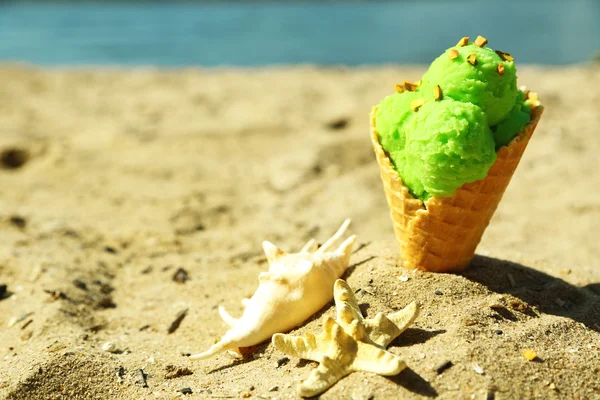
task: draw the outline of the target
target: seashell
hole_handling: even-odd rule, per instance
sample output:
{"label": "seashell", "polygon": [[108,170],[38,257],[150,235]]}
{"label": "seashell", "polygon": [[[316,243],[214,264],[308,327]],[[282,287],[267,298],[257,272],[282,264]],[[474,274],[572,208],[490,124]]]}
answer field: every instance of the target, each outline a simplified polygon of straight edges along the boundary
{"label": "seashell", "polygon": [[333,236],[316,250],[315,242],[313,238],[297,253],[288,254],[268,241],[263,241],[263,248],[269,264],[269,270],[259,274],[259,286],[252,298],[241,301],[245,309],[240,319],[233,318],[223,307],[219,307],[219,315],[230,327],[221,340],[203,353],[192,355],[190,359],[200,360],[208,358],[222,351],[232,351],[240,355],[239,348],[253,346],[270,339],[273,334],[287,332],[305,321],[332,300],[334,283],[347,270],[353,246],[356,240],[356,235],[349,236],[336,250],[329,250],[345,232],[351,220],[347,219]]}

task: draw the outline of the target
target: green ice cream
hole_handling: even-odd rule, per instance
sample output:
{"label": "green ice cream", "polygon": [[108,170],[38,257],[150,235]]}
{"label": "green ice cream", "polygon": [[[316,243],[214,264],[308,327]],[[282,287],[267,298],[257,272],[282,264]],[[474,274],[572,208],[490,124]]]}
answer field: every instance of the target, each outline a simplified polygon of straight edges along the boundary
{"label": "green ice cream", "polygon": [[509,112],[505,119],[495,126],[491,127],[496,145],[496,149],[506,145],[514,138],[515,134],[521,131],[525,125],[529,122],[531,114],[531,106],[525,102],[525,93],[519,90],[516,103]]}
{"label": "green ice cream", "polygon": [[404,182],[417,197],[442,196],[453,192],[465,182],[470,182],[482,179],[486,176],[488,170],[495,161],[494,140],[485,116],[481,109],[473,104],[456,101],[448,98],[438,102],[426,102],[408,123],[404,125],[405,141],[404,151],[400,154],[389,153],[392,157],[398,154],[396,168],[406,172],[402,177]]}
{"label": "green ice cream", "polygon": [[408,85],[401,86],[397,93],[387,97],[380,103],[375,117],[381,145],[388,155],[404,183],[414,196],[424,201],[433,196],[450,197],[462,185],[485,178],[489,169],[495,162],[497,149],[508,144],[517,133],[529,122],[531,109],[525,100],[525,94],[516,88],[516,71],[511,55],[486,48],[487,41],[479,36],[474,43],[468,43],[468,38],[463,38],[458,45],[449,49],[433,62],[416,89]]}
{"label": "green ice cream", "polygon": [[[505,61],[494,51],[486,47],[480,47],[473,44],[463,46],[456,46],[449,49],[432,63],[427,72],[423,75],[422,84],[423,93],[433,93],[433,89],[437,84],[442,88],[444,96],[459,101],[472,103],[480,107],[486,114],[490,126],[498,124],[505,118],[514,105],[518,90],[516,84],[516,70],[513,62]],[[453,49],[459,53],[455,59],[450,59],[450,53]],[[498,66],[501,62],[504,70],[502,76],[498,71]],[[474,54],[473,66],[467,59]]]}
{"label": "green ice cream", "polygon": [[419,98],[419,92],[408,92],[399,93],[386,97],[380,104],[377,115],[377,124],[378,132],[386,132],[386,134],[380,136],[380,141],[384,149],[389,153],[403,151],[405,144],[405,135],[400,130],[404,125],[405,121],[414,114],[410,107],[411,102]]}

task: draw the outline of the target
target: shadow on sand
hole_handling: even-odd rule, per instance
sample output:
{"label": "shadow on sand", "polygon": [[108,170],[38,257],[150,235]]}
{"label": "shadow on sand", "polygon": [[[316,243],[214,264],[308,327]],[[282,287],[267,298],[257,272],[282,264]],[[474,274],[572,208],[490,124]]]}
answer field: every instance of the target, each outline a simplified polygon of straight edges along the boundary
{"label": "shadow on sand", "polygon": [[387,377],[386,378],[410,391],[424,397],[429,397],[433,398],[438,396],[437,392],[429,382],[424,379],[410,368],[406,368],[399,374],[395,376]]}
{"label": "shadow on sand", "polygon": [[523,265],[508,261],[477,255],[471,263],[470,268],[461,274],[465,278],[483,285],[495,292],[514,296],[544,313],[565,317],[582,323],[590,329],[600,332],[600,284],[596,283],[581,287],[574,286],[560,279]]}
{"label": "shadow on sand", "polygon": [[[493,292],[512,295],[527,304],[527,308],[519,311],[528,314],[535,313],[530,307],[535,307],[540,312],[565,317],[581,323],[590,329],[600,332],[600,283],[595,283],[582,287],[574,286],[560,279],[523,265],[508,261],[477,255],[473,260],[468,270],[460,274],[469,280],[483,285]],[[398,375],[387,379],[422,397],[436,397],[438,394],[433,386],[414,371],[408,368]],[[446,331],[426,331],[418,329],[410,328],[392,343],[401,346],[407,346],[426,342],[429,338],[442,334]],[[510,315],[502,315],[508,319],[512,319]]]}

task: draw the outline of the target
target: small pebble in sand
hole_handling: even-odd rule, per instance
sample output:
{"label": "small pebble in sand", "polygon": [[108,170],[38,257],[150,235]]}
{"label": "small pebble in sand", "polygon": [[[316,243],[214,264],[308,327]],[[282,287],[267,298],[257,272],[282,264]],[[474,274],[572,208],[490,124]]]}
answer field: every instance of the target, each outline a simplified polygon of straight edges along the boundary
{"label": "small pebble in sand", "polygon": [[537,353],[533,350],[529,349],[525,349],[522,353],[525,358],[529,361],[532,361],[537,358]]}
{"label": "small pebble in sand", "polygon": [[68,299],[68,296],[63,292],[59,290],[48,290],[44,289],[44,292],[50,295],[51,297],[46,301],[49,302],[55,301],[61,299],[63,300]]}
{"label": "small pebble in sand", "polygon": [[503,331],[499,329],[498,329],[493,332],[497,335],[502,335],[503,333]]}
{"label": "small pebble in sand", "polygon": [[100,299],[96,305],[97,308],[107,309],[110,308],[116,308],[116,305],[113,300],[111,296],[105,296]]}
{"label": "small pebble in sand", "polygon": [[562,275],[569,275],[571,273],[571,269],[567,268],[563,269],[562,269],[558,272]]}
{"label": "small pebble in sand", "polygon": [[102,350],[107,352],[114,353],[117,349],[115,343],[108,341],[109,342],[105,342],[101,347]]}
{"label": "small pebble in sand", "polygon": [[125,374],[125,370],[123,366],[120,366],[117,370],[117,376],[119,380],[120,383],[122,383]]}
{"label": "small pebble in sand", "polygon": [[73,281],[73,285],[78,288],[82,290],[86,291],[88,290],[87,285],[86,283],[78,279],[76,279]]}
{"label": "small pebble in sand", "polygon": [[435,291],[434,293],[439,296],[443,295],[443,293],[439,290],[435,290]]}
{"label": "small pebble in sand", "polygon": [[5,169],[17,169],[24,165],[29,159],[30,155],[26,149],[14,147],[15,148],[11,147],[0,150],[0,168]]}
{"label": "small pebble in sand", "polygon": [[269,392],[274,392],[279,390],[279,387],[278,386],[274,386],[268,389]]}
{"label": "small pebble in sand", "polygon": [[443,373],[444,371],[448,369],[453,365],[452,361],[447,360],[440,363],[433,368],[434,371],[439,374]]}
{"label": "small pebble in sand", "polygon": [[188,387],[184,387],[184,388],[179,389],[179,393],[180,392],[185,395],[190,394],[194,393],[193,392],[192,389]]}
{"label": "small pebble in sand", "polygon": [[474,363],[473,366],[473,370],[477,373],[483,376],[484,372],[483,368],[476,363]]}
{"label": "small pebble in sand", "polygon": [[349,123],[349,118],[345,117],[339,117],[339,118],[331,120],[332,121],[327,122],[326,127],[331,130],[339,130],[343,129],[347,127]]}
{"label": "small pebble in sand", "polygon": [[399,280],[403,282],[407,282],[409,279],[409,277],[407,276],[403,276],[405,275],[398,277]]}
{"label": "small pebble in sand", "polygon": [[23,330],[27,328],[33,321],[33,319],[30,319],[28,320],[21,326],[21,330]]}
{"label": "small pebble in sand", "polygon": [[142,387],[147,388],[149,387],[146,380],[147,376],[142,369],[138,369],[136,372],[137,379],[137,383],[142,386]]}
{"label": "small pebble in sand", "polygon": [[277,360],[277,368],[281,368],[279,367],[286,365],[291,360],[287,357],[283,357]]}
{"label": "small pebble in sand", "polygon": [[2,284],[1,286],[0,284],[0,300],[2,300],[6,295],[8,291],[7,289],[7,285],[6,284]]}
{"label": "small pebble in sand", "polygon": [[104,251],[111,254],[117,254],[118,252],[118,251],[115,247],[111,246],[105,246]]}
{"label": "small pebble in sand", "polygon": [[9,218],[9,222],[16,227],[20,229],[24,229],[25,228],[27,224],[27,220],[23,217],[18,215],[14,215]]}
{"label": "small pebble in sand", "polygon": [[173,379],[184,376],[192,375],[193,373],[189,368],[185,367],[180,367],[170,364],[165,367],[165,373],[166,371],[164,378],[167,379]]}
{"label": "small pebble in sand", "polygon": [[186,282],[190,279],[189,276],[188,272],[184,269],[180,267],[177,270],[174,274],[172,278],[172,280],[178,283],[182,284]]}
{"label": "small pebble in sand", "polygon": [[181,323],[186,316],[188,311],[188,309],[186,308],[178,313],[173,321],[170,325],[167,331],[169,335],[173,333],[180,327]]}

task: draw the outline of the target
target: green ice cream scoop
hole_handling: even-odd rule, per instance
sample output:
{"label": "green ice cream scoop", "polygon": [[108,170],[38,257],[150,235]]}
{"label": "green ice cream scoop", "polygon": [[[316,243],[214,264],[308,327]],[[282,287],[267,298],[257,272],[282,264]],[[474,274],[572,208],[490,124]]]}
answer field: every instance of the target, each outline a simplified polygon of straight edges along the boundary
{"label": "green ice cream scoop", "polygon": [[480,108],[470,103],[463,103],[449,98],[438,102],[428,101],[402,125],[403,141],[396,141],[396,147],[387,152],[404,183],[415,197],[425,200],[432,196],[444,196],[452,193],[466,182],[472,182],[484,178],[496,159],[494,140],[485,115]]}
{"label": "green ice cream scoop", "polygon": [[509,112],[505,119],[495,126],[491,127],[496,145],[496,149],[507,145],[514,137],[516,133],[520,132],[523,128],[530,120],[531,106],[525,102],[525,92],[519,91],[516,102],[512,109]]}
{"label": "green ice cream scoop", "polygon": [[395,153],[403,151],[405,144],[405,134],[403,131],[403,127],[406,120],[413,117],[414,113],[410,107],[411,102],[419,98],[419,92],[414,92],[406,91],[402,93],[395,93],[387,97],[381,102],[376,115],[377,127],[380,134],[380,142],[383,148],[390,153]]}
{"label": "green ice cream scoop", "polygon": [[512,58],[509,54],[487,48],[486,38],[478,37],[474,43],[469,43],[468,38],[464,38],[434,61],[418,85],[410,84],[401,85],[399,92],[387,97],[380,103],[375,116],[376,127],[381,145],[388,155],[404,184],[415,197],[424,201],[433,196],[450,197],[463,185],[485,178],[496,159],[496,149],[508,144],[514,137],[530,120],[531,106],[524,93],[519,91],[516,84],[516,71]]}
{"label": "green ice cream scoop", "polygon": [[506,117],[514,105],[517,94],[516,77],[516,69],[510,56],[500,52],[498,53],[487,47],[480,47],[473,43],[462,46],[451,47],[434,61],[422,78],[422,91],[427,94],[432,93],[435,86],[439,85],[445,96],[460,101],[472,103],[480,107],[486,113],[490,127],[496,125]]}

